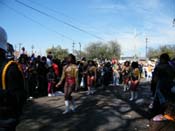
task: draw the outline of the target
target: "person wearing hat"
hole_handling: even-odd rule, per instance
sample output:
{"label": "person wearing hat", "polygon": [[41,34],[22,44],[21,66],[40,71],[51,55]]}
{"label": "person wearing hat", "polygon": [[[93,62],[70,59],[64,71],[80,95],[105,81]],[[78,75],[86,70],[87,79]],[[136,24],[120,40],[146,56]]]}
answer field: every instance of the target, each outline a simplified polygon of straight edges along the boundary
{"label": "person wearing hat", "polygon": [[13,61],[9,61],[6,56],[7,50],[8,52],[7,35],[5,31],[1,26],[0,28],[0,130],[10,131],[14,131],[18,123],[20,114],[21,114],[23,105],[24,105],[26,98],[26,92],[24,88],[24,80],[23,75],[19,66],[18,63],[17,63]]}

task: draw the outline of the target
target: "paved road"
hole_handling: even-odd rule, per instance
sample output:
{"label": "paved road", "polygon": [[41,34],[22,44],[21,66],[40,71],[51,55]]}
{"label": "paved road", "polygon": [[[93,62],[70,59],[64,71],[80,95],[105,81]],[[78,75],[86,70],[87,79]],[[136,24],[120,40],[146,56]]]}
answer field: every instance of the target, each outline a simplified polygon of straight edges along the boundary
{"label": "paved road", "polygon": [[149,86],[143,82],[139,88],[139,99],[134,102],[128,102],[129,96],[129,92],[124,93],[122,90],[122,87],[109,87],[105,89],[107,90],[100,89],[92,96],[86,96],[84,91],[73,94],[76,100],[78,107],[76,113],[72,113],[68,115],[62,115],[64,108],[64,101],[63,96],[51,97],[45,97],[36,99],[27,103],[21,122],[17,128],[17,131],[147,131],[149,124],[149,117],[148,106],[150,101],[150,97]]}

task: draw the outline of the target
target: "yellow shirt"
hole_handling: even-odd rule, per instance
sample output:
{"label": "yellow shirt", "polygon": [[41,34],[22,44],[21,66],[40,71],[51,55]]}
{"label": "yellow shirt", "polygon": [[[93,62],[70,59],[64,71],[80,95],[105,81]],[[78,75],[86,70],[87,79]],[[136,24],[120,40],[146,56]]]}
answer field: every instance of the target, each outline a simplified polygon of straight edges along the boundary
{"label": "yellow shirt", "polygon": [[140,72],[138,68],[137,68],[135,69],[134,69],[132,73],[132,77],[137,78],[139,81],[140,77]]}

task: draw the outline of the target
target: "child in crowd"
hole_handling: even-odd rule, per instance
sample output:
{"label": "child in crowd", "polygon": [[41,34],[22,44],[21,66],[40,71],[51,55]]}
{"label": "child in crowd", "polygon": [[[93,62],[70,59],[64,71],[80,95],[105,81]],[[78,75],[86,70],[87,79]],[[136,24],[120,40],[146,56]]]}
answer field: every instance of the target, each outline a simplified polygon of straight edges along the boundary
{"label": "child in crowd", "polygon": [[50,66],[49,71],[47,75],[48,85],[48,95],[50,98],[53,94],[53,89],[55,85],[55,78],[56,76],[52,67],[51,68]]}

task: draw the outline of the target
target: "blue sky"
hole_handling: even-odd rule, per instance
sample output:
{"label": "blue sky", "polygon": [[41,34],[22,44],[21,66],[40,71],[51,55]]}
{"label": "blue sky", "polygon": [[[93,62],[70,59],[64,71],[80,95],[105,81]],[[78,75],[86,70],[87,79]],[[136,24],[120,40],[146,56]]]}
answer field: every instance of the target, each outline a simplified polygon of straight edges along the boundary
{"label": "blue sky", "polygon": [[[76,26],[92,34],[96,35],[100,37],[105,41],[113,40],[117,40],[122,47],[122,52],[124,56],[133,55],[135,54],[143,56],[145,55],[145,38],[148,37],[148,43],[149,47],[157,47],[161,45],[168,44],[175,44],[175,27],[172,27],[172,21],[175,16],[175,0],[19,0],[22,2],[47,13],[59,19]],[[31,46],[34,45],[36,52],[44,54],[46,49],[50,47],[59,45],[63,48],[68,48],[71,52],[73,40],[75,43],[82,42],[82,48],[84,48],[91,42],[99,41],[99,39],[74,29],[62,23],[48,17],[40,14],[18,3],[13,0],[0,0],[2,2],[6,4],[5,6],[0,3],[0,26],[4,27],[8,34],[8,41],[18,48],[18,43],[22,43],[30,53],[31,51]],[[12,8],[16,10],[26,16],[27,18],[18,13],[18,14],[14,12],[14,10],[8,8],[8,7]],[[77,43],[74,48],[79,49],[79,45]],[[59,35],[59,33],[69,38],[68,39]],[[30,21],[29,19],[35,20],[35,22]]]}

